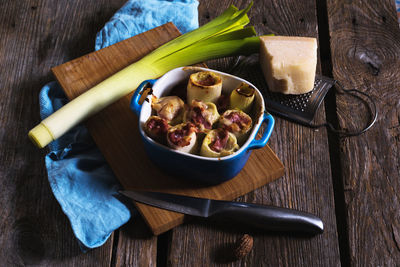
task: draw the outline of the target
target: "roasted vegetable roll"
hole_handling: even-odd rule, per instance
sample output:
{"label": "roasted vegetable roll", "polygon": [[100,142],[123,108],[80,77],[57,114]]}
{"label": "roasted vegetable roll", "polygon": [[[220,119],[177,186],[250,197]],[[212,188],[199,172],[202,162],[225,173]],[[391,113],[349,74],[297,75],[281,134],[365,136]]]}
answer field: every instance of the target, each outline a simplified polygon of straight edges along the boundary
{"label": "roasted vegetable roll", "polygon": [[152,108],[156,111],[158,116],[168,121],[171,125],[175,125],[181,123],[183,118],[184,108],[184,103],[179,97],[175,96],[168,96],[159,98],[154,97],[152,101]]}
{"label": "roasted vegetable roll", "polygon": [[233,110],[228,110],[223,113],[219,119],[219,126],[227,130],[235,135],[238,140],[239,143],[243,143],[252,126],[252,121],[251,117],[242,111],[237,109]]}
{"label": "roasted vegetable roll", "polygon": [[148,136],[157,141],[163,143],[165,143],[166,139],[166,135],[170,126],[166,120],[158,116],[150,116],[146,122],[144,126],[144,130]]}
{"label": "roasted vegetable roll", "polygon": [[208,132],[203,141],[200,152],[200,156],[211,157],[221,157],[229,155],[234,153],[239,147],[235,135],[222,128],[217,128],[219,129],[212,130]]}
{"label": "roasted vegetable roll", "polygon": [[185,113],[184,117],[184,121],[192,122],[197,126],[200,131],[202,131],[205,129],[212,129],[213,124],[218,120],[219,116],[216,105],[210,102],[205,103],[201,101],[193,100],[190,106]]}
{"label": "roasted vegetable roll", "polygon": [[196,143],[197,135],[196,137],[197,130],[196,126],[190,122],[188,123],[182,123],[172,127],[168,131],[167,136],[167,140],[168,146],[176,150],[183,152],[189,153],[193,153],[196,147]]}
{"label": "roasted vegetable roll", "polygon": [[221,77],[212,72],[205,71],[192,74],[190,76],[187,88],[187,100],[189,104],[194,100],[200,100],[204,102],[211,102],[216,103],[220,95],[221,95],[222,83]]}
{"label": "roasted vegetable roll", "polygon": [[218,98],[216,106],[217,106],[217,109],[220,114],[224,112],[229,109],[230,109],[230,97],[229,95],[225,95],[221,94],[222,95]]}
{"label": "roasted vegetable roll", "polygon": [[243,82],[234,90],[233,90],[230,96],[230,108],[233,109],[239,109],[247,113],[249,113],[253,104],[254,101],[255,91],[250,85],[244,82]]}

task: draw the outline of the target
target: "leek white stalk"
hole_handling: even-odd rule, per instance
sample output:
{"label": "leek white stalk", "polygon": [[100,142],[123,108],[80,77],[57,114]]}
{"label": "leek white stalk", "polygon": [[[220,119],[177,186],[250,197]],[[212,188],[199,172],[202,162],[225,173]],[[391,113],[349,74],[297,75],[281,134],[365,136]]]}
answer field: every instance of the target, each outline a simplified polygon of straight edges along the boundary
{"label": "leek white stalk", "polygon": [[108,78],[73,100],[44,120],[29,132],[30,139],[40,148],[44,147],[52,141],[58,138],[70,129],[89,117],[133,91],[144,80],[157,78],[173,68],[189,65],[216,58],[241,54],[246,55],[258,52],[260,41],[258,37],[249,37],[255,34],[253,27],[245,30],[243,28],[249,21],[247,13],[252,4],[245,9],[238,11],[236,7],[231,6],[218,17],[201,27],[191,32],[185,34],[165,44],[135,63],[134,63]]}
{"label": "leek white stalk", "polygon": [[[132,87],[136,88],[143,80],[154,78],[160,75],[150,67],[144,66],[138,61],[110,77],[68,103],[45,119],[38,125],[29,132],[29,137],[38,147],[43,148],[52,141],[60,137],[67,131],[87,118],[101,110],[131,92],[133,88]],[[132,75],[132,73],[140,73],[140,75]],[[118,88],[118,90],[113,90],[114,88]]]}
{"label": "leek white stalk", "polygon": [[222,84],[222,80],[220,76],[212,72],[204,71],[200,72],[194,73],[190,75],[187,87],[187,100],[189,104],[194,100],[199,100],[205,102],[210,102],[217,103],[218,98],[221,96]]}

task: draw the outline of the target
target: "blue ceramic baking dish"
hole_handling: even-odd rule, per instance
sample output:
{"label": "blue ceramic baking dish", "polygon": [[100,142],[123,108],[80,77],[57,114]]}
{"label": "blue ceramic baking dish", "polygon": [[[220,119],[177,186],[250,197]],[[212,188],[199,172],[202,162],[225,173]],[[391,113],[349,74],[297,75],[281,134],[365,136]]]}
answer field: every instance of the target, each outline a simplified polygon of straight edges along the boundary
{"label": "blue ceramic baking dish", "polygon": [[[265,111],[265,105],[262,95],[256,87],[250,83],[236,76],[205,68],[197,67],[181,67],[170,71],[157,80],[146,80],[136,90],[132,98],[130,106],[139,119],[139,131],[143,141],[145,149],[150,159],[160,168],[167,173],[171,175],[209,184],[218,184],[231,179],[237,175],[245,165],[250,155],[252,150],[264,147],[268,142],[274,126],[274,119],[270,114]],[[180,83],[189,79],[190,74],[199,71],[211,71],[220,75],[222,79],[223,85],[222,94],[229,94],[240,82],[245,82],[254,87],[256,92],[254,106],[253,128],[246,142],[242,145],[238,151],[231,155],[219,158],[211,158],[180,152],[158,143],[146,135],[144,131],[143,126],[152,113],[151,106],[151,97],[141,105],[138,103],[144,88],[151,86],[153,93],[156,97],[160,97],[168,95],[173,88]],[[255,138],[262,124],[266,124],[260,139]]]}

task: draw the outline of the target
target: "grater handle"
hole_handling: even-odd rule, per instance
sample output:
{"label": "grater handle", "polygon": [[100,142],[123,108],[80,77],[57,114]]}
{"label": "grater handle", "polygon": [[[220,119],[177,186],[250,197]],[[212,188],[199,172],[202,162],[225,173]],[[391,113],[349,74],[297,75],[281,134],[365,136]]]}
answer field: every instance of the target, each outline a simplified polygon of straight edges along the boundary
{"label": "grater handle", "polygon": [[[261,138],[257,140],[255,139],[249,144],[248,149],[255,149],[264,147],[267,143],[271,135],[272,131],[274,127],[275,121],[272,115],[266,112],[263,115],[262,123],[261,123],[259,127],[261,127],[262,124],[266,123],[265,130],[264,128],[263,134]],[[259,130],[258,128],[257,131]]]}

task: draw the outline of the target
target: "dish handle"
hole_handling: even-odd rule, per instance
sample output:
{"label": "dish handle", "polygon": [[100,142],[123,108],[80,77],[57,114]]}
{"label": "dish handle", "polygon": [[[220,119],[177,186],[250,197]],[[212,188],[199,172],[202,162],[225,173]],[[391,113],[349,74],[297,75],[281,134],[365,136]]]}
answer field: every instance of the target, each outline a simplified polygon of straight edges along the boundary
{"label": "dish handle", "polygon": [[263,117],[262,122],[257,130],[257,133],[263,123],[267,123],[266,124],[263,134],[261,138],[257,140],[255,139],[248,145],[248,149],[256,149],[264,147],[267,143],[271,135],[272,131],[274,127],[275,121],[272,115],[266,112],[263,115]]}
{"label": "dish handle", "polygon": [[138,117],[140,116],[141,106],[141,104],[139,104],[139,101],[142,95],[142,91],[150,86],[151,87],[153,86],[156,80],[154,79],[149,79],[151,80],[146,80],[141,83],[136,90],[133,95],[131,99],[130,107],[135,113]]}

